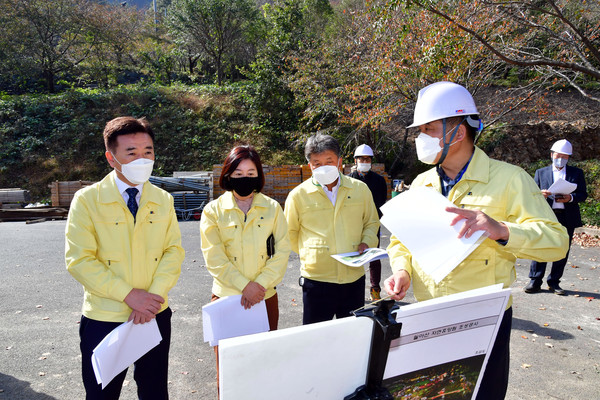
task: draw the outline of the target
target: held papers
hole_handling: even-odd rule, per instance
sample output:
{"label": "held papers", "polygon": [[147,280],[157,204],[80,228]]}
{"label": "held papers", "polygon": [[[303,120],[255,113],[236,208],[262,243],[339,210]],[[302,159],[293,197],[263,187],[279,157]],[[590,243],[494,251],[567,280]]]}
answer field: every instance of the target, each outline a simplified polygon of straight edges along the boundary
{"label": "held papers", "polygon": [[209,342],[211,346],[215,346],[219,344],[219,340],[223,339],[269,331],[269,326],[265,301],[256,304],[249,309],[245,309],[241,304],[241,295],[236,295],[221,298],[202,307],[202,313],[204,341]]}
{"label": "held papers", "polygon": [[135,324],[131,321],[121,324],[105,337],[97,346],[94,350],[92,356],[92,365],[98,384],[102,384],[103,389],[108,385],[113,378],[123,371],[157,345],[159,344],[162,339],[156,320],[152,319],[151,321],[143,324]]}
{"label": "held papers", "polygon": [[577,184],[566,181],[565,179],[559,178],[547,189],[553,194],[569,194],[573,192],[577,187]]}
{"label": "held papers", "polygon": [[456,207],[442,195],[431,188],[423,187],[417,187],[400,194],[389,201],[381,207],[382,214],[381,223],[409,249],[413,258],[425,272],[429,275],[438,283],[446,276],[475,249],[488,236],[482,231],[477,231],[469,238],[458,238],[458,233],[464,224],[459,222],[453,226],[450,225],[456,214],[445,211],[445,207]]}
{"label": "held papers", "polygon": [[403,324],[400,338],[392,341],[384,375],[384,385],[396,399],[406,398],[410,393],[411,398],[433,398],[443,392],[449,396],[454,393],[457,398],[471,399],[475,397],[494,343],[510,294],[510,289],[502,289],[502,283],[486,287],[400,307],[395,319]]}
{"label": "held papers", "polygon": [[342,254],[331,255],[331,257],[344,264],[353,267],[361,267],[365,264],[373,261],[388,257],[387,253],[384,249],[376,248],[367,248],[361,255],[357,252],[341,253]]}

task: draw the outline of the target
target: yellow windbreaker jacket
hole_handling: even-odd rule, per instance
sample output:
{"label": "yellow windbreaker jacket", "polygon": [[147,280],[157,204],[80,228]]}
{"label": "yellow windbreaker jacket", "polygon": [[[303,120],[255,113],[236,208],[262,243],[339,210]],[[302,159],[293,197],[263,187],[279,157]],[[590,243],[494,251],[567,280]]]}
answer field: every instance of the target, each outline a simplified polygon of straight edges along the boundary
{"label": "yellow windbreaker jacket", "polygon": [[144,183],[135,225],[134,219],[116,185],[114,170],[101,181],[78,191],[71,204],[66,229],[65,256],[67,269],[84,287],[83,315],[94,320],[114,322],[125,322],[132,311],[123,300],[134,287],[162,296],[165,300],[160,312],[168,306],[168,293],[178,280],[184,256],[178,222],[175,214],[172,196],[148,182]]}
{"label": "yellow windbreaker jacket", "polygon": [[[469,165],[462,178],[449,192],[448,199],[458,207],[480,210],[496,220],[504,223],[508,226],[510,233],[508,242],[504,246],[493,240],[487,239],[472,253],[438,284],[420,269],[418,263],[412,259],[409,250],[392,235],[390,243],[387,249],[393,271],[406,270],[411,276],[415,298],[420,301],[499,283],[508,288],[516,278],[515,262],[517,257],[541,261],[551,261],[563,258],[568,250],[569,243],[566,229],[560,224],[532,178],[521,168],[507,163],[491,159],[481,150],[475,146],[475,152]],[[439,176],[434,168],[416,177],[411,187],[428,186],[441,192],[441,185]]]}
{"label": "yellow windbreaker jacket", "polygon": [[299,185],[291,191],[286,200],[285,213],[288,224],[292,249],[299,254],[301,262],[301,276],[318,281],[343,284],[355,282],[364,275],[364,269],[347,266],[333,259],[330,255],[355,251],[360,243],[364,243],[371,247],[376,247],[378,243],[379,218],[371,193],[366,184],[356,179],[340,175],[341,180],[335,206],[331,202],[320,185],[315,182],[312,177]]}
{"label": "yellow windbreaker jacket", "polygon": [[[258,283],[266,289],[265,298],[270,298],[276,293],[275,286],[281,282],[285,273],[290,252],[290,246],[286,221],[280,205],[274,200],[260,193],[255,193],[251,207],[246,216],[236,203],[233,194],[230,190],[204,207],[200,223],[201,247],[208,271],[214,277],[212,291],[218,297],[241,294],[246,285],[251,281]],[[274,254],[270,259],[267,254],[267,239],[273,233],[275,244]]]}

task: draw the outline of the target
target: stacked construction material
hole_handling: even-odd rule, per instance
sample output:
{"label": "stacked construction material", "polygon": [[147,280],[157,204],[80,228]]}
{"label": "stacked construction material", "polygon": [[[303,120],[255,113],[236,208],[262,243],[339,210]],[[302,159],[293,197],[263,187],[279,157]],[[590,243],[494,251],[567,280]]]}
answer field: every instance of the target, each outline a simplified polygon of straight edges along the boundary
{"label": "stacked construction material", "polygon": [[171,193],[174,199],[174,207],[178,218],[185,220],[193,219],[199,219],[204,206],[208,203],[210,196],[210,177],[205,174],[200,175],[195,175],[179,177],[157,177],[153,176],[149,179],[152,184],[166,191]]}
{"label": "stacked construction material", "polygon": [[51,189],[51,199],[53,207],[70,207],[71,202],[75,193],[80,189],[96,182],[91,181],[54,181],[49,186]]}
{"label": "stacked construction material", "polygon": [[297,166],[291,165],[283,165],[281,166],[264,166],[263,170],[265,174],[265,185],[263,192],[268,196],[279,202],[283,206],[289,192],[295,187],[302,182],[301,170]]}
{"label": "stacked construction material", "polygon": [[[278,201],[283,207],[288,194],[294,188],[305,180],[310,178],[312,174],[310,167],[307,165],[294,165],[268,166],[264,165],[263,170],[265,177],[265,184],[262,193]],[[213,165],[213,199],[217,198],[225,192],[218,184],[222,169],[222,165]],[[373,171],[381,175],[385,178],[388,189],[388,198],[391,198],[391,187],[389,177],[384,168],[384,164],[373,164]],[[344,174],[350,174],[351,164],[344,167]]]}
{"label": "stacked construction material", "polygon": [[0,208],[5,209],[16,209],[23,208],[30,200],[30,195],[29,191],[18,188],[7,188],[3,189],[0,189]]}
{"label": "stacked construction material", "polygon": [[[263,171],[265,178],[265,184],[261,193],[278,201],[283,207],[288,194],[292,189],[302,182],[302,171],[300,166],[291,165],[271,166],[263,165]],[[225,192],[218,184],[222,169],[222,165],[213,165],[213,198],[217,198]]]}

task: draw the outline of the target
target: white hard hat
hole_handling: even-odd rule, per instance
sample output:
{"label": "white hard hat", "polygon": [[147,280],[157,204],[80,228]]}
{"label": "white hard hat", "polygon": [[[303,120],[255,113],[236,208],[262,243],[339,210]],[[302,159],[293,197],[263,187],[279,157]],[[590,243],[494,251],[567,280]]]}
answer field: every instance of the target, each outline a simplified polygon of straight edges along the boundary
{"label": "white hard hat", "polygon": [[364,156],[368,156],[373,157],[374,155],[373,151],[371,147],[365,144],[361,144],[361,145],[357,147],[354,153],[354,157]]}
{"label": "white hard hat", "polygon": [[[419,91],[417,101],[415,107],[413,123],[408,128],[415,127],[434,121],[450,117],[476,115],[478,112],[473,98],[467,89],[460,85],[450,82],[442,81],[427,86]],[[480,122],[476,119],[478,127]],[[469,125],[473,125],[470,120]]]}
{"label": "white hard hat", "polygon": [[572,155],[572,147],[571,143],[567,140],[566,139],[562,139],[557,141],[556,141],[551,148],[551,151],[559,153],[568,155]]}

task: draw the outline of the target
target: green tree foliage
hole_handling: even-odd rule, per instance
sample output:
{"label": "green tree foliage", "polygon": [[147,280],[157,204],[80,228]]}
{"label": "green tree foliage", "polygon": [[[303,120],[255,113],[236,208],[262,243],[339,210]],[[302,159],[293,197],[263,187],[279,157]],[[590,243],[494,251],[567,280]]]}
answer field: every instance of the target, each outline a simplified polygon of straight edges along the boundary
{"label": "green tree foliage", "polygon": [[318,43],[322,33],[333,13],[328,1],[324,0],[277,0],[270,4],[265,4],[263,8],[266,26],[265,31],[265,42],[257,55],[256,60],[251,66],[250,77],[256,84],[253,91],[249,93],[253,110],[261,122],[269,126],[275,126],[282,130],[295,130],[299,111],[292,92],[288,86],[287,77],[292,72],[294,67],[288,61],[289,56],[300,49],[315,47]]}
{"label": "green tree foliage", "polygon": [[205,57],[209,60],[216,70],[217,84],[222,84],[227,66],[233,64],[240,55],[252,49],[251,42],[252,36],[259,17],[258,10],[250,0],[173,0],[169,9],[168,25],[171,33],[184,48],[185,52],[190,59]]}
{"label": "green tree foliage", "polygon": [[232,145],[237,142],[249,142],[256,146],[265,164],[282,164],[300,161],[300,155],[271,147],[268,139],[272,132],[256,129],[251,120],[240,94],[244,89],[242,85],[221,86],[205,85],[196,88],[173,85],[169,87],[139,84],[118,87],[105,90],[93,89],[75,89],[52,95],[24,96],[0,96],[0,139],[4,145],[0,148],[0,187],[20,187],[30,190],[36,199],[49,195],[48,184],[55,180],[100,180],[110,169],[105,159],[102,131],[106,122],[116,116],[125,115],[147,118],[155,131],[157,157],[154,174],[162,176],[181,170],[212,170],[212,165],[221,163]]}
{"label": "green tree foliage", "polygon": [[57,77],[70,71],[76,66],[90,56],[91,50],[96,43],[96,39],[87,17],[93,4],[87,0],[3,0],[2,9],[3,19],[10,18],[10,30],[0,30],[3,37],[1,41],[9,43],[5,49],[10,51],[10,57],[16,57],[4,66],[18,67],[17,74],[30,75],[34,74],[44,79],[47,92],[54,92]]}
{"label": "green tree foliage", "polygon": [[94,11],[89,15],[90,22],[93,27],[96,38],[96,45],[92,48],[90,57],[82,63],[82,68],[79,69],[81,79],[87,82],[96,83],[101,87],[107,88],[116,84],[121,74],[128,70],[135,70],[138,63],[136,55],[140,41],[144,19],[144,14],[133,7],[123,7],[119,4],[115,5],[110,4],[104,5],[99,4],[94,7]]}

